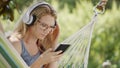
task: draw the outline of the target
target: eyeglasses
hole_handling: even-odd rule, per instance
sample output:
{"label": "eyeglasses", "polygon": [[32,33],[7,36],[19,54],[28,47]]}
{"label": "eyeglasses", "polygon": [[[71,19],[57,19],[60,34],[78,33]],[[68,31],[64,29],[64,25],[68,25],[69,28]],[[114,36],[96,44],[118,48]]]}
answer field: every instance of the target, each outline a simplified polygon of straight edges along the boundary
{"label": "eyeglasses", "polygon": [[55,26],[48,26],[47,24],[43,23],[38,20],[38,22],[40,25],[40,29],[44,30],[44,31],[48,29],[54,29],[56,26],[56,21],[54,25]]}

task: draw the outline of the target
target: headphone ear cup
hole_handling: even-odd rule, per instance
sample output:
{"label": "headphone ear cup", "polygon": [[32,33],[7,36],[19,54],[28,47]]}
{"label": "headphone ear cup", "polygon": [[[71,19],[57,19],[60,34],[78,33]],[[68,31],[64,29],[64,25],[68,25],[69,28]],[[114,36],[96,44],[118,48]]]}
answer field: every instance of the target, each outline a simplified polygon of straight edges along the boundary
{"label": "headphone ear cup", "polygon": [[37,18],[36,19],[36,15],[31,15],[30,18],[29,22],[25,23],[29,26],[33,25]]}
{"label": "headphone ear cup", "polygon": [[30,17],[27,13],[23,16],[22,21],[26,24],[28,24],[29,20],[29,16]]}
{"label": "headphone ear cup", "polygon": [[28,16],[27,13],[23,18],[23,22],[28,25],[30,25],[31,24],[33,20],[33,16],[32,15]]}

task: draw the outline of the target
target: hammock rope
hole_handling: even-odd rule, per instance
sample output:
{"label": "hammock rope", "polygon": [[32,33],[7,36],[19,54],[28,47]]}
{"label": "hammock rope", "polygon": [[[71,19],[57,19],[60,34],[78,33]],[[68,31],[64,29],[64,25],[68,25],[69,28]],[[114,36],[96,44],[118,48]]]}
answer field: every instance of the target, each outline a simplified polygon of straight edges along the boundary
{"label": "hammock rope", "polygon": [[[89,23],[77,32],[62,42],[62,44],[70,44],[70,46],[64,54],[64,55],[61,59],[59,63],[59,68],[87,68],[88,62],[89,53],[90,49],[91,40],[92,34],[96,19],[97,19],[98,14],[100,14],[104,13],[105,7],[106,2],[104,1],[100,1],[94,9],[94,13],[95,12],[92,18],[90,23]],[[101,7],[103,8],[98,8]]]}

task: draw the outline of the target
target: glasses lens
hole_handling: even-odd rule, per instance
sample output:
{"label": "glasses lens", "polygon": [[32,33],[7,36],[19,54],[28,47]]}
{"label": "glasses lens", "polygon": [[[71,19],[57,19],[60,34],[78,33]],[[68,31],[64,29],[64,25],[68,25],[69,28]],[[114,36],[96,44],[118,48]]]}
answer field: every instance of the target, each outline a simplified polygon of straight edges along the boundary
{"label": "glasses lens", "polygon": [[54,26],[48,26],[47,24],[43,23],[41,23],[38,19],[39,25],[40,23],[40,28],[44,30],[50,29],[54,29],[56,25],[56,24],[55,22]]}

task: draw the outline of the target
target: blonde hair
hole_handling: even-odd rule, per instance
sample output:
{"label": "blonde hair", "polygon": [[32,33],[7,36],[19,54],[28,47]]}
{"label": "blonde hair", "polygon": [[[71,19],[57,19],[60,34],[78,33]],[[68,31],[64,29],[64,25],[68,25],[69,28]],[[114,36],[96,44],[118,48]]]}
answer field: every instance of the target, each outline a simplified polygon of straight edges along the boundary
{"label": "blonde hair", "polygon": [[[42,42],[42,43],[37,42],[40,44],[38,46],[41,51],[44,51],[45,48],[45,50],[52,47],[56,44],[59,33],[59,27],[57,23],[56,22],[56,26],[53,32],[47,35],[46,37]],[[35,15],[36,17],[40,19],[42,16],[49,15],[53,16],[55,19],[57,18],[55,10],[50,6],[48,5],[41,5],[37,7],[31,12],[31,15]],[[29,27],[28,25],[27,25],[21,20],[18,24],[14,31],[14,34],[12,34],[18,38],[18,39],[22,39],[27,31]],[[44,48],[43,50],[41,47],[41,46]],[[34,24],[36,23],[35,21]]]}

